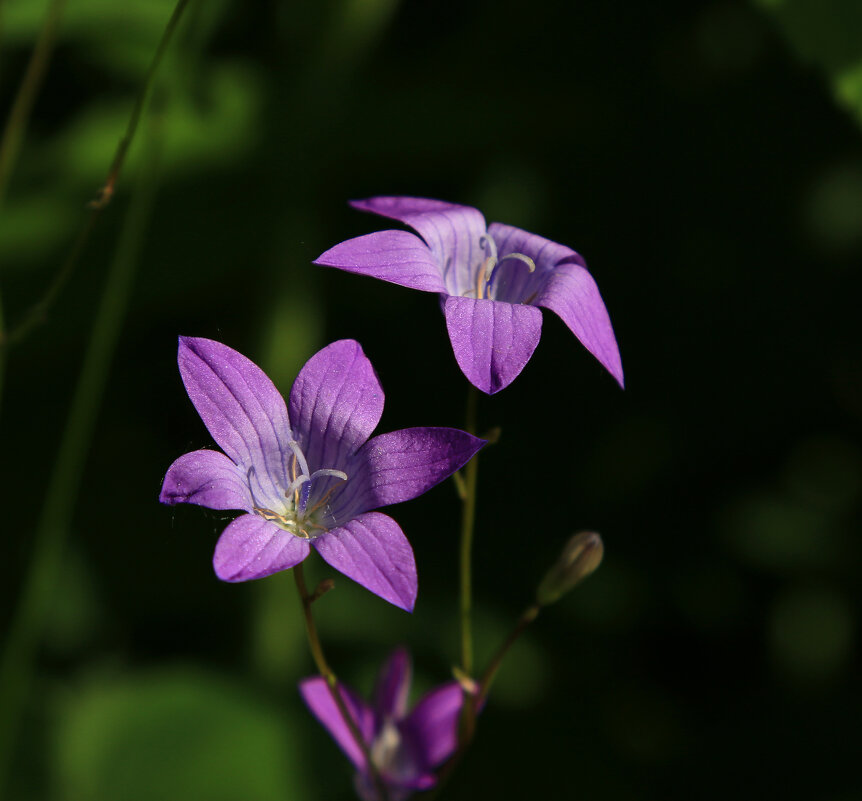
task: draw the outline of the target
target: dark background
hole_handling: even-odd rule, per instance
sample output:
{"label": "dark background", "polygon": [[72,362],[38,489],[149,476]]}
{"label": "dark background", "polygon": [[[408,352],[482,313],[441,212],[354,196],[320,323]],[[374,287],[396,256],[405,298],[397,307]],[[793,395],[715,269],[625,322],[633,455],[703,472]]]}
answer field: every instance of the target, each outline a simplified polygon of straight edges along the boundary
{"label": "dark background", "polygon": [[[294,685],[313,670],[289,573],[242,585],[221,585],[211,572],[212,547],[229,514],[156,503],[163,472],[181,452],[213,445],[178,380],[175,357],[177,334],[218,338],[263,366],[286,395],[300,364],[327,341],[356,337],[377,369],[388,400],[379,431],[414,425],[462,425],[466,391],[434,296],[310,265],[319,253],[343,239],[392,226],[347,208],[348,198],[405,193],[450,200],[573,247],[586,256],[613,319],[628,383],[622,393],[555,316],[546,313],[542,343],[518,380],[480,405],[481,427],[501,426],[502,438],[481,456],[475,587],[478,650],[485,658],[506,633],[568,535],[585,527],[602,532],[607,556],[597,575],[540,617],[500,672],[476,742],[442,797],[614,799],[848,799],[860,797],[858,772],[862,347],[858,321],[862,243],[862,7],[853,2],[422,2],[371,0],[230,3],[192,3],[162,67],[118,190],[46,320],[8,354],[0,415],[2,626],[8,629],[43,529],[61,529],[60,571],[45,590],[47,613],[11,761],[11,799],[331,799],[352,797],[349,765],[303,707]],[[50,67],[0,213],[0,259],[5,325],[14,329],[57,273],[104,177],[173,4],[168,0],[68,0]],[[413,542],[420,574],[420,597],[412,618],[336,574],[336,590],[315,606],[322,635],[340,676],[365,694],[390,647],[405,642],[414,652],[418,690],[448,680],[456,655],[458,501],[451,483],[392,511]],[[116,336],[98,336],[115,354],[103,386],[83,398],[95,427],[74,449],[80,486],[59,497],[48,490],[75,387],[136,189],[153,185],[158,193],[141,218],[142,240],[127,251],[136,269],[127,304],[117,292],[105,301],[121,323]],[[11,104],[48,4],[34,0],[0,1],[0,101]],[[331,574],[318,561],[312,578]]]}

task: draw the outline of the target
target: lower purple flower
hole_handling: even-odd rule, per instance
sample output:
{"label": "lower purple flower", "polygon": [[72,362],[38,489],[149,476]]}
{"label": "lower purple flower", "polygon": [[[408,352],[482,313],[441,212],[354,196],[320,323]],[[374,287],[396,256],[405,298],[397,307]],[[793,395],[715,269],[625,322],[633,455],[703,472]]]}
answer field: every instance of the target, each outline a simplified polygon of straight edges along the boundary
{"label": "lower purple flower", "polygon": [[[402,801],[414,792],[431,788],[437,781],[434,771],[454,753],[457,747],[458,722],[463,702],[463,690],[457,682],[449,682],[428,692],[407,714],[407,699],[411,678],[411,665],[408,653],[403,649],[395,649],[380,671],[372,704],[367,703],[347,687],[339,684],[338,691],[364,740],[378,774],[385,785],[389,801]],[[299,686],[304,701],[356,768],[355,783],[358,795],[364,801],[379,801],[379,794],[362,751],[341,714],[324,677],[303,679]]]}
{"label": "lower purple flower", "polygon": [[396,521],[374,509],[417,497],[462,467],[485,442],[457,429],[426,427],[400,430],[369,439],[382,414],[384,395],[372,366],[357,341],[335,341],[313,356],[300,371],[286,403],[269,378],[251,361],[226,345],[207,339],[181,337],[177,361],[188,395],[214,439],[225,453],[204,449],[185,454],[170,465],[159,498],[165,504],[191,503],[219,510],[240,510],[246,512],[229,523],[216,545],[213,568],[220,579],[233,582],[259,578],[293,567],[307,557],[312,547],[333,567],[396,606],[412,611],[418,587],[413,550]]}

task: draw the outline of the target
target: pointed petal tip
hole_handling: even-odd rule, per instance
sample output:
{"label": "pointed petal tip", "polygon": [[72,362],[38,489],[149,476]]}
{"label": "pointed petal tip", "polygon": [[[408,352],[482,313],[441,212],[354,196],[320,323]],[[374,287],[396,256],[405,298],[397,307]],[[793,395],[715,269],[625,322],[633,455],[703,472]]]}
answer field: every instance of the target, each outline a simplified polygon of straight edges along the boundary
{"label": "pointed petal tip", "polygon": [[341,526],[326,533],[311,541],[311,545],[328,564],[381,598],[409,613],[413,613],[418,590],[418,584],[414,554],[408,540],[396,522],[385,514],[374,511],[364,513]]}

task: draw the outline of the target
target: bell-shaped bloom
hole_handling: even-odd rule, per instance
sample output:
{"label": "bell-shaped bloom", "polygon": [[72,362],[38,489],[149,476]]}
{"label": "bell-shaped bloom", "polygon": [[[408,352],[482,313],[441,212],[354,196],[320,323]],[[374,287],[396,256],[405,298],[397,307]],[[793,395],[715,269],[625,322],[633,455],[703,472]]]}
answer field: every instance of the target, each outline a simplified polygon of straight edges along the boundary
{"label": "bell-shaped bloom", "polygon": [[620,356],[609,316],[596,284],[581,256],[572,249],[514,227],[494,222],[489,227],[477,209],[436,200],[408,197],[376,197],[351,203],[355,208],[400,221],[421,235],[399,230],[382,231],[348,240],[323,253],[314,263],[374,277],[417,290],[439,293],[456,361],[469,381],[485,393],[492,394],[507,386],[520,374],[539,342],[542,322],[541,306],[554,312],[621,385],[624,381]]}
{"label": "bell-shaped bloom", "polygon": [[[457,682],[449,682],[430,691],[407,713],[407,700],[411,679],[411,662],[406,650],[396,648],[380,671],[372,703],[368,704],[349,688],[339,684],[338,690],[364,741],[379,776],[385,785],[389,801],[402,801],[415,791],[427,790],[436,783],[435,770],[456,751],[458,722],[463,702],[463,690]],[[341,714],[324,677],[317,676],[300,681],[300,692],[308,707],[330,734],[356,769],[355,784],[358,795],[364,801],[379,801],[379,795],[362,751]]]}
{"label": "bell-shaped bloom", "polygon": [[342,339],[327,346],[307,361],[294,383],[287,403],[264,372],[244,356],[220,343],[206,339],[182,337],[179,342],[178,365],[187,393],[213,438],[224,452],[200,450],[185,454],[169,467],[159,499],[166,504],[191,503],[219,510],[239,510],[246,512],[227,525],[216,546],[213,563],[218,578],[234,582],[258,578],[293,567],[307,557],[312,547],[333,567],[398,607],[413,609],[418,584],[412,548],[395,520],[374,509],[418,497],[464,465],[485,442],[459,430],[447,428],[410,428],[369,438],[381,417],[385,397],[371,364],[356,341]]}

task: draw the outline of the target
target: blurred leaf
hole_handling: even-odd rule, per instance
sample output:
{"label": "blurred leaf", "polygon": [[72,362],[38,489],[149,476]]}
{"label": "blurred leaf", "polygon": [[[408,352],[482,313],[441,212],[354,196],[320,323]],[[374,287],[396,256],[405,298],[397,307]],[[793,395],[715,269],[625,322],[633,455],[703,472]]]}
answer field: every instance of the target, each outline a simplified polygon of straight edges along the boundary
{"label": "blurred leaf", "polygon": [[723,526],[723,535],[738,555],[756,566],[781,572],[792,571],[804,572],[837,564],[844,553],[843,541],[832,520],[820,510],[796,499],[770,494],[756,494],[738,502],[727,513]]}
{"label": "blurred leaf", "polygon": [[853,611],[845,600],[830,589],[792,590],[778,599],[772,611],[770,623],[770,638],[773,654],[782,668],[798,679],[825,679],[833,675],[847,664],[852,651],[855,623]]}
{"label": "blurred leaf", "polygon": [[49,194],[40,193],[16,198],[14,203],[7,203],[0,218],[0,263],[4,276],[10,267],[19,266],[23,261],[38,262],[46,258],[68,240],[76,225],[80,224],[83,209],[73,201],[56,193]]}
{"label": "blurred leaf", "polygon": [[308,667],[307,644],[303,618],[300,608],[292,572],[284,572],[265,581],[257,582],[255,588],[255,612],[252,619],[251,638],[251,657],[255,670],[265,681],[274,686],[289,684]]}
{"label": "blurred leaf", "polygon": [[187,801],[198,797],[213,801],[282,801],[291,797],[305,797],[297,741],[277,712],[223,679],[186,667],[93,682],[75,692],[62,718],[57,743],[57,797],[71,801]]}
{"label": "blurred leaf", "polygon": [[[65,7],[59,35],[62,42],[79,42],[85,48],[87,61],[101,61],[112,68],[134,76],[143,74],[151,61],[154,49],[175,6],[177,0],[129,0],[119,3],[114,0],[74,0]],[[3,11],[3,38],[11,45],[28,44],[34,40],[43,21],[49,0],[5,0]]]}
{"label": "blurred leaf", "polygon": [[797,53],[805,62],[813,64],[824,71],[831,82],[836,99],[853,113],[862,125],[862,4],[856,0],[754,0],[757,4],[769,12],[777,22],[786,38]]}
{"label": "blurred leaf", "polygon": [[[167,171],[173,175],[181,171],[201,169],[230,160],[253,146],[256,114],[260,94],[252,73],[236,65],[214,67],[201,97],[175,96],[163,116],[162,138]],[[93,105],[84,110],[59,138],[46,146],[42,159],[45,166],[78,181],[92,184],[95,191],[100,181],[104,179],[119,141],[125,131],[133,103],[131,96],[126,101]],[[139,162],[138,150],[132,147],[128,160],[128,169]]]}
{"label": "blurred leaf", "polygon": [[[813,239],[825,252],[841,255],[850,252],[862,243],[862,165],[854,161],[834,165],[817,176],[815,183],[807,197],[807,223]],[[862,82],[860,82],[859,108],[862,109]]]}
{"label": "blurred leaf", "polygon": [[52,604],[45,631],[45,644],[51,651],[64,655],[82,652],[91,641],[108,616],[108,611],[99,597],[92,573],[92,567],[78,549],[73,546],[67,549],[56,592],[57,602]]}

